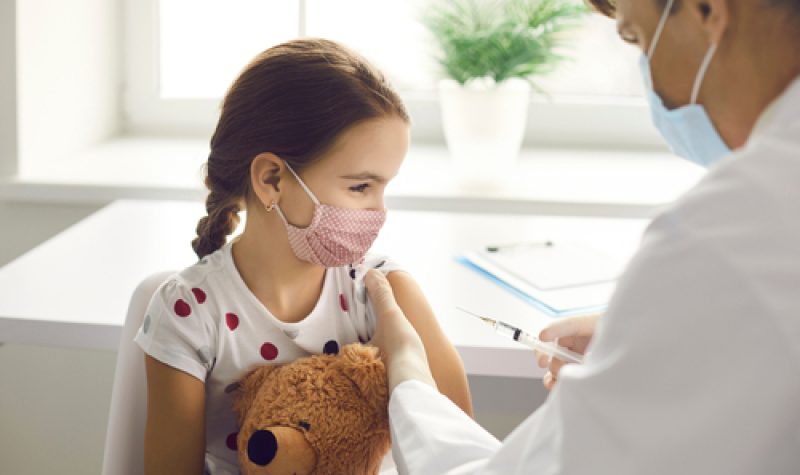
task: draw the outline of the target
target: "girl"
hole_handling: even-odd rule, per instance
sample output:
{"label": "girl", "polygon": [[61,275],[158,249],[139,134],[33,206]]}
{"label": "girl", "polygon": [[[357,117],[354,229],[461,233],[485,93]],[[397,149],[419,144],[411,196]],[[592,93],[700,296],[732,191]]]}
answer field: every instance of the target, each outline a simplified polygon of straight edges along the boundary
{"label": "girl", "polygon": [[[370,339],[372,331],[361,280],[369,268],[378,267],[386,273],[404,313],[422,337],[439,390],[471,416],[471,403],[462,361],[439,327],[431,309],[415,281],[384,256],[365,256],[385,219],[384,187],[397,173],[408,148],[409,118],[400,98],[376,69],[352,52],[331,41],[307,39],[288,42],[263,52],[242,72],[225,97],[206,166],[207,215],[199,221],[193,247],[201,261],[170,278],[156,291],[136,340],[146,354],[148,410],[145,446],[146,473],[237,474],[237,424],[230,405],[238,379],[260,364],[284,364],[309,354],[336,353],[343,344]],[[236,229],[241,209],[248,213],[242,235],[228,243],[226,237]]]}

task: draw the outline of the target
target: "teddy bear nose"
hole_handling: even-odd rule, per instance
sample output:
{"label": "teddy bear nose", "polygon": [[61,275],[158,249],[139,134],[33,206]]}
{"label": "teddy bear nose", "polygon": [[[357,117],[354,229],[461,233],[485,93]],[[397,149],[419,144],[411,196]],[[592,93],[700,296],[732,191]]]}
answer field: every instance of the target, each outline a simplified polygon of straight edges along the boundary
{"label": "teddy bear nose", "polygon": [[253,433],[248,442],[247,453],[250,460],[255,464],[261,466],[266,466],[275,458],[278,446],[276,437],[270,430],[258,430]]}

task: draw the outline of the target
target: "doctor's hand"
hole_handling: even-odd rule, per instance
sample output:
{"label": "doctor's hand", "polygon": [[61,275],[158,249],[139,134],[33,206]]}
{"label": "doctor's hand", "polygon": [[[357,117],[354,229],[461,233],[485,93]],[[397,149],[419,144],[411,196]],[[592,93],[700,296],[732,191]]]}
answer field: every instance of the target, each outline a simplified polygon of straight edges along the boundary
{"label": "doctor's hand", "polygon": [[369,297],[376,315],[376,330],[371,342],[379,349],[386,368],[390,394],[397,385],[409,379],[416,379],[436,387],[428,363],[424,347],[421,339],[397,303],[391,285],[382,272],[372,269],[365,275],[365,283]]}
{"label": "doctor's hand", "polygon": [[[539,333],[539,339],[548,342],[557,341],[558,345],[578,353],[584,354],[594,334],[599,315],[591,315],[589,316],[578,316],[557,320],[546,327]],[[540,367],[549,369],[542,380],[544,385],[549,391],[556,384],[561,367],[568,363],[562,360],[537,351],[537,362]]]}

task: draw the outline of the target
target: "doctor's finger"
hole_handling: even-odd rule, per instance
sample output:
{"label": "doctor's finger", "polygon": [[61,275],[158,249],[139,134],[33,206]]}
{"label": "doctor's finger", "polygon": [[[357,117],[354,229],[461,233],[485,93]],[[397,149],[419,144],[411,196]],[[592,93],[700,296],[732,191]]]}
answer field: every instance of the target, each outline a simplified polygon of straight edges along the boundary
{"label": "doctor's finger", "polygon": [[537,361],[537,365],[541,368],[547,368],[550,363],[550,355],[546,353],[542,352],[538,350],[534,350],[536,357]]}
{"label": "doctor's finger", "polygon": [[398,307],[391,285],[383,273],[377,270],[371,269],[365,276],[364,280],[370,300],[379,318],[387,311]]}
{"label": "doctor's finger", "polygon": [[585,353],[586,349],[591,341],[591,338],[586,336],[565,336],[557,339],[557,344],[562,347],[569,349],[573,351],[581,353]]}
{"label": "doctor's finger", "polygon": [[599,315],[590,315],[588,316],[577,316],[555,321],[543,329],[539,334],[539,338],[544,341],[552,341],[558,338],[570,336],[589,336],[593,335]]}
{"label": "doctor's finger", "polygon": [[556,357],[553,357],[550,362],[550,364],[548,368],[551,374],[552,373],[556,378],[559,373],[561,368],[568,363]]}
{"label": "doctor's finger", "polygon": [[556,379],[552,373],[549,372],[544,375],[543,379],[543,383],[544,387],[548,390],[551,390],[554,386],[556,382]]}

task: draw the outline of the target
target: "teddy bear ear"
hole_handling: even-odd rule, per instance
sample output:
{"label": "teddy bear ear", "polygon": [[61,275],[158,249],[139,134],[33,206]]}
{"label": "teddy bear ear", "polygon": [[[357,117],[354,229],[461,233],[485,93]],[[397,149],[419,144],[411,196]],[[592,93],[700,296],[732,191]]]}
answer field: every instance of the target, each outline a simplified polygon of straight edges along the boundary
{"label": "teddy bear ear", "polygon": [[352,381],[365,400],[373,404],[375,408],[385,408],[388,403],[388,391],[385,367],[383,361],[379,358],[377,348],[356,344],[352,344],[344,347],[340,353],[339,357],[341,365],[340,369],[345,376]]}

